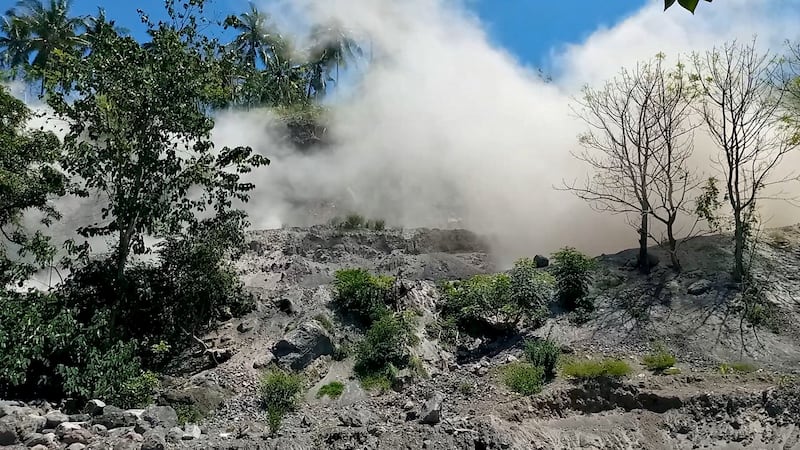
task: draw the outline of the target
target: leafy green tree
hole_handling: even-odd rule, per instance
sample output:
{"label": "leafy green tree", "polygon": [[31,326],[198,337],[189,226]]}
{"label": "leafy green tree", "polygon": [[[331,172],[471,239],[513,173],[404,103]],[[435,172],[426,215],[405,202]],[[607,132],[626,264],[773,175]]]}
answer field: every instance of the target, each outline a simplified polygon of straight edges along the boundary
{"label": "leafy green tree", "polygon": [[[142,46],[131,37],[123,36],[108,22],[97,24],[92,34],[88,35],[89,51],[83,55],[64,53],[50,68],[53,80],[47,102],[69,125],[65,139],[64,168],[81,181],[81,195],[94,192],[104,197],[103,221],[77,230],[84,236],[116,235],[115,270],[121,280],[130,254],[147,252],[144,235],[163,236],[177,233],[198,222],[198,214],[213,212],[221,214],[230,209],[234,200],[247,201],[254,186],[241,180],[241,175],[270,162],[247,147],[215,149],[209,137],[214,123],[208,112],[229,98],[228,73],[218,57],[222,50],[216,41],[198,34],[196,15],[181,13],[174,0],[167,0],[167,11],[174,19],[171,24],[146,22],[151,41]],[[184,3],[188,11],[190,4],[202,8],[202,0]]]}
{"label": "leafy green tree", "polygon": [[[678,4],[685,9],[693,13],[699,3],[699,0],[677,0]],[[676,0],[665,0],[665,10],[668,9],[676,3]],[[705,0],[708,2],[712,2],[712,0]]]}
{"label": "leafy green tree", "polygon": [[589,291],[593,271],[596,267],[595,261],[573,248],[565,247],[552,255],[554,260],[553,272],[556,282],[556,288],[558,299],[572,309],[578,308],[593,309],[592,303],[584,300]]}
{"label": "leafy green tree", "polygon": [[225,22],[225,27],[231,27],[239,32],[230,45],[239,55],[242,62],[254,68],[259,66],[270,69],[280,65],[282,61],[289,61],[292,50],[290,43],[280,34],[275,25],[271,23],[269,15],[262,12],[251,2],[249,11],[236,16],[229,16]]}
{"label": "leafy green tree", "polygon": [[80,32],[85,26],[85,18],[70,16],[71,0],[19,0],[15,8],[7,12],[2,28],[5,35],[0,42],[4,48],[10,65],[32,72],[33,77],[42,79],[42,94],[45,88],[45,70],[53,55],[59,52],[74,54],[84,49],[86,44]]}
{"label": "leafy green tree", "polygon": [[[347,66],[348,61],[363,55],[363,51],[352,36],[352,34],[337,26],[324,26],[318,25],[312,28],[311,36],[312,42],[310,53],[308,92],[308,97],[325,94],[327,90],[327,81],[334,81],[338,84],[339,76],[339,69]],[[330,75],[335,70],[335,78]]]}
{"label": "leafy green tree", "polygon": [[48,225],[60,215],[49,202],[52,197],[64,195],[66,179],[53,165],[59,155],[60,143],[53,133],[41,131],[29,131],[25,129],[31,114],[22,102],[9,94],[4,87],[0,86],[0,242],[0,289],[26,279],[40,267],[51,262],[53,251],[49,243],[49,238],[39,230],[32,235],[25,230],[22,221],[24,212],[39,211],[43,225]]}

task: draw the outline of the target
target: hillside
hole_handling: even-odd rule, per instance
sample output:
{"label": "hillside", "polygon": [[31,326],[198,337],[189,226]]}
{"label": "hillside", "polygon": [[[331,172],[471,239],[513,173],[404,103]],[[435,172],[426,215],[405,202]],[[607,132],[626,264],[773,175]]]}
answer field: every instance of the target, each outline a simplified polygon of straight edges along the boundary
{"label": "hillside", "polygon": [[[151,443],[165,442],[167,448],[381,449],[684,448],[800,448],[800,406],[796,381],[800,371],[800,304],[793,298],[800,261],[800,226],[770,231],[759,249],[759,274],[768,287],[762,323],[755,327],[741,317],[739,294],[725,272],[728,243],[724,235],[699,238],[684,244],[685,271],[679,276],[661,263],[646,277],[632,269],[633,251],[601,256],[591,292],[597,308],[582,321],[554,307],[544,326],[502,335],[466,338],[455,346],[442,341],[435,326],[442,300],[436,283],[496,271],[487,244],[466,230],[351,230],[318,226],[314,227],[250,232],[246,252],[236,264],[249,291],[257,296],[257,309],[246,317],[230,319],[202,340],[207,351],[188,355],[172,364],[173,376],[163,381],[159,403],[173,405],[182,420],[198,421],[200,434],[192,427],[170,429],[178,421],[146,422],[152,410],[128,412],[132,420],[106,432],[91,431],[84,441],[91,448],[152,448]],[[353,373],[354,357],[341,349],[354,347],[365,331],[334,306],[331,284],[336,270],[357,267],[397,277],[404,293],[396,308],[416,311],[418,344],[411,351],[420,362],[418,369],[401,371],[392,390],[367,392]],[[502,370],[511,362],[522,360],[525,339],[547,337],[559,344],[563,358],[595,360],[605,356],[621,358],[634,369],[628,376],[579,382],[559,375],[540,392],[529,397],[514,393],[503,382]],[[288,414],[277,434],[270,433],[259,397],[259,381],[263,371],[275,364],[303,374],[303,397],[297,410]],[[653,374],[641,362],[658,341],[678,357],[671,375]],[[341,397],[317,396],[319,389],[336,380],[344,384]],[[108,422],[103,414],[76,425],[88,429],[90,423]],[[27,405],[44,414],[49,406]]]}

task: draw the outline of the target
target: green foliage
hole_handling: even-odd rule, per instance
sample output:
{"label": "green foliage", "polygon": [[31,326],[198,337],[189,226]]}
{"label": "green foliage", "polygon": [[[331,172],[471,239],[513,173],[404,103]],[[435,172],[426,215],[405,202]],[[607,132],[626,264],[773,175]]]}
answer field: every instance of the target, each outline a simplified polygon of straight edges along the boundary
{"label": "green foliage", "polygon": [[[196,16],[189,12],[176,12],[173,0],[167,0],[167,7],[173,21],[155,24],[145,20],[151,40],[143,46],[131,37],[121,36],[109,22],[98,22],[92,33],[85,37],[92,51],[77,54],[59,53],[49,66],[49,84],[48,105],[68,124],[61,165],[82,184],[75,192],[84,195],[99,194],[106,204],[102,211],[103,224],[84,227],[78,231],[84,236],[114,235],[117,239],[115,268],[121,277],[130,254],[147,252],[143,237],[173,235],[198,222],[196,213],[211,209],[219,215],[227,214],[233,200],[246,202],[254,185],[242,181],[240,176],[269,161],[245,147],[215,149],[209,137],[214,124],[209,111],[228,97],[229,76],[224,67],[224,53],[217,43],[199,34]],[[202,1],[193,0],[192,4],[202,9]]]}
{"label": "green foliage", "polygon": [[553,274],[555,278],[556,290],[558,299],[571,309],[593,310],[593,304],[587,296],[592,278],[592,273],[596,266],[596,262],[592,259],[570,247],[566,247],[553,254],[554,265]]}
{"label": "green foliage", "polygon": [[503,368],[502,374],[504,383],[513,391],[526,396],[538,393],[542,390],[544,379],[544,372],[543,368],[531,364],[520,362],[515,362],[509,364]]}
{"label": "green foliage", "polygon": [[58,156],[59,141],[52,133],[41,131],[28,131],[24,129],[32,115],[24,103],[14,98],[0,84],[0,231],[3,238],[0,247],[0,289],[26,279],[39,268],[52,263],[54,253],[47,236],[38,231],[31,236],[22,226],[22,217],[25,212],[36,210],[41,213],[41,223],[46,226],[61,217],[49,202],[51,197],[64,195],[66,179],[54,166]]}
{"label": "green foliage", "polygon": [[466,396],[471,396],[475,391],[475,387],[473,383],[465,381],[463,381],[458,384],[457,389],[460,393]]}
{"label": "green foliage", "polygon": [[710,230],[721,231],[722,227],[722,220],[718,212],[722,205],[719,197],[720,195],[717,178],[713,177],[709,177],[704,185],[702,186],[700,194],[695,198],[695,213],[698,218],[706,222]]}
{"label": "green foliage", "polygon": [[205,416],[202,411],[192,404],[180,403],[170,405],[175,409],[178,419],[178,423],[183,426],[187,423],[192,423],[196,424],[203,420]]}
{"label": "green foliage", "polygon": [[733,362],[729,363],[721,363],[718,369],[721,374],[725,375],[733,373],[743,373],[741,374],[753,373],[758,370],[757,366],[750,363],[744,362]]}
{"label": "green foliage", "polygon": [[372,375],[363,375],[359,376],[359,380],[363,389],[370,391],[386,392],[390,390],[392,385],[392,381],[389,375],[383,374],[376,374]]}
{"label": "green foliage", "polygon": [[267,411],[270,429],[274,433],[279,429],[284,416],[297,408],[302,390],[303,379],[298,375],[280,370],[274,370],[266,373],[262,379],[260,387],[260,396],[263,408]]}
{"label": "green foliage", "polygon": [[542,368],[545,379],[552,380],[556,374],[556,366],[561,352],[559,347],[553,342],[549,340],[534,340],[526,342],[524,351],[527,360],[535,366]]}
{"label": "green foliage", "polygon": [[629,375],[632,371],[630,365],[626,362],[620,359],[584,360],[573,359],[565,364],[562,368],[563,374],[569,377],[580,379],[589,379],[619,377],[623,377]]}
{"label": "green foliage", "polygon": [[316,398],[320,398],[324,396],[328,396],[332,399],[337,399],[343,394],[345,386],[342,382],[334,381],[320,387],[316,395]]}
{"label": "green foliage", "polygon": [[413,345],[414,341],[411,324],[402,318],[391,314],[383,316],[368,329],[364,338],[357,348],[354,369],[357,375],[364,377],[381,374],[389,375],[398,368],[407,367],[410,361],[409,345]]}
{"label": "green foliage", "polygon": [[389,313],[386,305],[393,293],[394,278],[386,276],[375,276],[363,269],[344,269],[335,272],[334,291],[334,300],[343,310],[353,314],[368,325]]}
{"label": "green foliage", "polygon": [[531,259],[522,259],[516,262],[510,274],[477,275],[467,280],[448,282],[444,282],[440,288],[446,301],[442,309],[443,325],[453,324],[459,329],[474,333],[486,330],[488,324],[497,324],[506,328],[514,328],[525,320],[536,326],[540,325],[549,313],[549,303],[552,296],[553,279],[550,275],[536,270],[535,265]]}
{"label": "green foliage", "polygon": [[[694,14],[696,8],[700,0],[678,0],[677,1],[680,6]],[[670,0],[665,0],[665,10],[670,8],[676,1],[676,0]],[[712,0],[705,0],[708,2],[712,2]]]}
{"label": "green foliage", "polygon": [[676,357],[662,344],[660,344],[655,346],[654,351],[643,358],[643,363],[649,370],[661,373],[675,365],[677,361]]}
{"label": "green foliage", "polygon": [[342,224],[342,228],[350,230],[354,230],[358,229],[365,228],[368,222],[364,217],[358,214],[348,214],[345,218]]}

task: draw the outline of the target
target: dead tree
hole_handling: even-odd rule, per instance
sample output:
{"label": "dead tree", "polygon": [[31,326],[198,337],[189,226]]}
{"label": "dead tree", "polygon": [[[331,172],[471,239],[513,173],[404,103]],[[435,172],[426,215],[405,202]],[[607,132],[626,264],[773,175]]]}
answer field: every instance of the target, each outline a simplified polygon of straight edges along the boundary
{"label": "dead tree", "polygon": [[773,173],[785,156],[797,147],[791,136],[791,130],[782,122],[781,111],[786,90],[776,80],[784,79],[780,61],[768,53],[762,53],[757,50],[755,40],[748,44],[730,43],[703,54],[694,54],[693,59],[695,73],[693,79],[697,84],[702,98],[697,107],[709,134],[721,153],[715,161],[724,175],[726,200],[731,208],[734,232],[734,262],[732,272],[734,281],[742,281],[747,272],[745,265],[745,252],[758,201],[767,187],[797,179],[793,174],[772,180]]}
{"label": "dead tree", "polygon": [[663,66],[664,55],[658,55],[654,60],[639,64],[631,71],[623,69],[619,76],[606,83],[602,89],[585,88],[581,99],[573,110],[590,128],[578,138],[585,151],[573,156],[589,165],[593,173],[583,186],[565,184],[565,188],[591,204],[595,210],[627,215],[629,225],[637,230],[639,244],[638,267],[642,273],[649,273],[648,243],[653,236],[650,224],[651,217],[663,222],[671,237],[671,251],[676,262],[674,227],[679,212],[683,211],[694,182],[686,165],[691,152],[691,126],[680,115],[686,112],[688,99],[683,79]]}

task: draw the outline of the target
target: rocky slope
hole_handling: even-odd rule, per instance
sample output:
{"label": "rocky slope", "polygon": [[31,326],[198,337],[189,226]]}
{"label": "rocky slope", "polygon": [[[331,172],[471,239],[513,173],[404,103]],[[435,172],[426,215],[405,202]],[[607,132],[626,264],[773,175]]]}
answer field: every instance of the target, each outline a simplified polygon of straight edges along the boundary
{"label": "rocky slope", "polygon": [[[795,383],[800,371],[800,302],[795,298],[800,264],[800,227],[774,231],[760,248],[759,274],[766,286],[764,324],[755,328],[741,318],[741,298],[724,271],[730,257],[726,237],[701,238],[684,244],[684,273],[677,275],[662,263],[648,277],[631,270],[632,251],[603,256],[593,291],[598,310],[580,326],[556,310],[544,327],[497,339],[475,339],[456,349],[443,344],[427,324],[436,321],[437,281],[495,271],[486,242],[464,230],[421,230],[349,231],[319,226],[310,228],[251,232],[245,256],[237,263],[246,285],[258,297],[258,309],[245,318],[229,320],[203,341],[210,350],[175,364],[197,373],[166,379],[159,403],[174,405],[182,417],[199,423],[178,427],[170,408],[129,411],[108,410],[118,421],[106,420],[107,411],[84,410],[88,414],[47,419],[60,413],[49,405],[0,404],[0,445],[16,431],[16,445],[24,449],[25,442],[59,448],[199,448],[332,449],[507,449],[555,448],[640,449],[707,448],[800,449],[800,390]],[[331,303],[330,284],[337,269],[359,267],[399,277],[406,292],[397,308],[413,309],[421,314],[414,353],[422,363],[422,374],[402,373],[397,388],[384,393],[366,392],[352,374],[353,360],[340,351],[358,341],[362,331],[339,316]],[[531,336],[550,337],[574,356],[592,358],[607,354],[625,358],[636,370],[624,380],[577,383],[559,377],[540,394],[525,398],[508,390],[499,379],[498,368],[522,357],[522,341]],[[303,373],[307,385],[300,409],[288,415],[277,435],[270,434],[258,398],[258,381],[264,367],[274,363]],[[678,354],[678,375],[653,375],[639,363],[657,340]],[[345,383],[344,395],[335,400],[315,395],[320,387],[332,381]],[[719,364],[745,361],[757,370],[750,373],[720,373]],[[66,429],[82,439],[67,438]]]}

